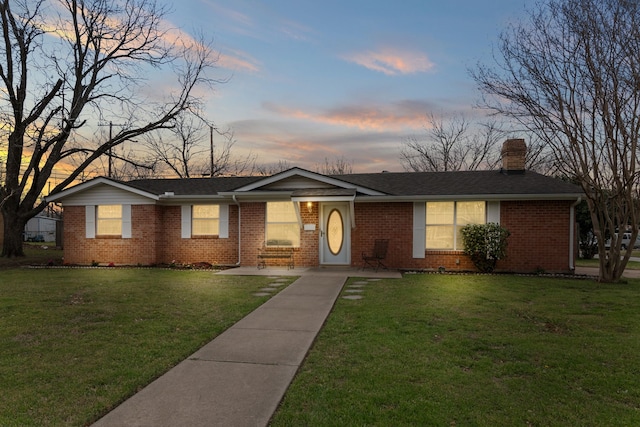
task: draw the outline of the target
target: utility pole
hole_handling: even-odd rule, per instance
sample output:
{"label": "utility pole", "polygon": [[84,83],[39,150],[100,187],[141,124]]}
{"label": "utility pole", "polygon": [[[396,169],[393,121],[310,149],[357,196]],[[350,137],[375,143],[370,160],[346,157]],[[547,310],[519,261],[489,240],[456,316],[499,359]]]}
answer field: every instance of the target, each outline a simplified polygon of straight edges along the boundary
{"label": "utility pole", "polygon": [[[112,176],[112,146],[110,145],[107,155],[108,155],[108,177],[111,178]],[[114,124],[110,120],[108,124],[109,128],[109,142],[111,142],[112,138],[112,131]],[[98,123],[98,126],[107,126],[107,124],[103,123]],[[122,125],[116,124],[116,126],[124,126]]]}
{"label": "utility pole", "polygon": [[[111,178],[112,176],[112,148],[110,145],[108,155],[108,177]],[[113,124],[111,120],[109,123],[109,141],[113,140],[112,139],[112,130]]]}
{"label": "utility pole", "polygon": [[213,137],[213,133],[214,129],[212,125],[209,125],[210,129],[210,176],[212,179],[214,172],[214,150]]}

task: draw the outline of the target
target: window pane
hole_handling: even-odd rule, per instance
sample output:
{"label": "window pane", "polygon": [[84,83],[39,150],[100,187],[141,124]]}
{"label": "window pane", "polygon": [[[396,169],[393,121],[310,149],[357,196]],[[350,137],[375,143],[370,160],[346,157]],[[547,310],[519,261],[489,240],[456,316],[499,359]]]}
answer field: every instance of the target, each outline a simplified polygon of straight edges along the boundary
{"label": "window pane", "polygon": [[459,226],[463,226],[469,224],[481,224],[485,223],[485,202],[473,201],[475,202],[457,202],[457,219],[456,224]]}
{"label": "window pane", "polygon": [[470,224],[481,224],[485,223],[486,217],[485,211],[486,203],[482,201],[474,201],[470,202],[457,202],[456,209],[456,250],[464,250],[464,244],[462,234],[460,231],[463,226]]}
{"label": "window pane", "polygon": [[100,205],[96,207],[96,235],[122,235],[122,205]]}
{"label": "window pane", "polygon": [[454,202],[427,202],[426,207],[426,225],[447,224],[453,224],[454,216]]}
{"label": "window pane", "polygon": [[292,246],[296,247],[300,245],[300,234],[297,222],[293,224],[268,224],[267,229],[267,246]]}
{"label": "window pane", "polygon": [[106,219],[110,218],[115,219],[122,219],[122,205],[101,205],[97,207],[97,217],[100,219]]}
{"label": "window pane", "polygon": [[434,225],[426,227],[426,249],[435,249],[452,250],[454,241],[454,227],[451,225]]}
{"label": "window pane", "polygon": [[122,221],[119,219],[99,219],[97,222],[97,226],[96,235],[122,235]]}
{"label": "window pane", "polygon": [[450,250],[454,248],[454,202],[426,202],[426,249],[439,249]]}
{"label": "window pane", "polygon": [[293,202],[268,202],[267,205],[267,222],[297,222],[297,218],[294,207]]}
{"label": "window pane", "polygon": [[192,209],[192,218],[219,218],[219,205],[194,205]]}
{"label": "window pane", "polygon": [[195,217],[192,221],[192,235],[219,235],[219,219],[195,219]]}
{"label": "window pane", "polygon": [[219,235],[219,205],[192,205],[192,236],[207,235]]}
{"label": "window pane", "polygon": [[293,202],[268,202],[266,210],[266,242],[267,246],[287,246],[300,247],[300,230]]}

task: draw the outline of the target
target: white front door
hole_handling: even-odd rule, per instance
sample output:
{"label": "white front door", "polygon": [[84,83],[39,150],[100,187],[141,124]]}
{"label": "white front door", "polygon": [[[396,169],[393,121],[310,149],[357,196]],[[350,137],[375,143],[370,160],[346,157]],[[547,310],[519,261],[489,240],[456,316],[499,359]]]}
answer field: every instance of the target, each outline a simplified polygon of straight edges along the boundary
{"label": "white front door", "polygon": [[320,263],[331,265],[350,265],[351,257],[350,227],[351,221],[349,214],[349,203],[334,202],[321,204],[320,247]]}

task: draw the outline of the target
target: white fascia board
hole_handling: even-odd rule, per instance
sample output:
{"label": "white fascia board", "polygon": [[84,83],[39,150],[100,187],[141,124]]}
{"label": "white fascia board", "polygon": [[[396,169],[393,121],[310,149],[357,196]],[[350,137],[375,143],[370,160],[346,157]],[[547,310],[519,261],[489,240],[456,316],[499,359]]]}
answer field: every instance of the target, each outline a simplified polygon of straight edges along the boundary
{"label": "white fascia board", "polygon": [[166,197],[162,196],[158,204],[165,206],[182,205],[188,204],[193,205],[220,204],[232,204],[233,200],[229,197],[205,196],[196,196]]}
{"label": "white fascia board", "polygon": [[98,185],[106,185],[142,196],[154,200],[159,200],[159,196],[127,185],[104,177],[99,177],[71,187],[53,195],[46,196],[45,199],[48,202],[56,202],[69,196],[86,191]]}
{"label": "white fascia board", "polygon": [[226,202],[233,203],[232,197],[222,197],[218,195],[181,195],[177,196],[173,195],[160,195],[159,200],[160,204],[164,205],[183,204],[191,202],[198,204],[205,204],[206,202],[215,203]]}
{"label": "white fascia board", "polygon": [[350,202],[354,201],[356,197],[354,194],[350,196],[307,196],[293,197],[290,199],[294,202],[301,202],[299,203],[308,202]]}
{"label": "white fascia board", "polygon": [[355,201],[359,203],[370,202],[404,202],[429,201],[446,201],[469,200],[522,201],[561,200],[575,200],[585,195],[581,193],[563,194],[484,194],[462,195],[424,195],[402,196],[357,196]]}
{"label": "white fascia board", "polygon": [[278,200],[290,199],[293,193],[292,191],[243,191],[241,192],[237,191],[232,192],[220,192],[219,195],[231,199],[235,197],[238,201],[245,200],[257,201]]}
{"label": "white fascia board", "polygon": [[252,183],[243,187],[236,189],[236,192],[248,192],[293,176],[299,176],[341,188],[347,188],[351,189],[355,188],[358,192],[373,196],[386,194],[364,187],[358,186],[354,184],[333,178],[317,173],[298,168],[294,168]]}

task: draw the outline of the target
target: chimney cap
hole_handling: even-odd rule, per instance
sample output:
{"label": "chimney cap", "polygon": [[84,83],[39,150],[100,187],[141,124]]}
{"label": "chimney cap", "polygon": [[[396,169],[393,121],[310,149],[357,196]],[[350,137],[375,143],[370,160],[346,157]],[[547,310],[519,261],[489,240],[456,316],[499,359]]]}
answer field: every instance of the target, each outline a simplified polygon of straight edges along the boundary
{"label": "chimney cap", "polygon": [[509,139],[504,142],[502,149],[502,152],[509,151],[524,151],[526,152],[527,147],[524,139]]}
{"label": "chimney cap", "polygon": [[502,167],[501,171],[508,174],[521,174],[525,172],[526,157],[527,147],[524,139],[509,139],[504,142],[501,152],[502,162]]}

